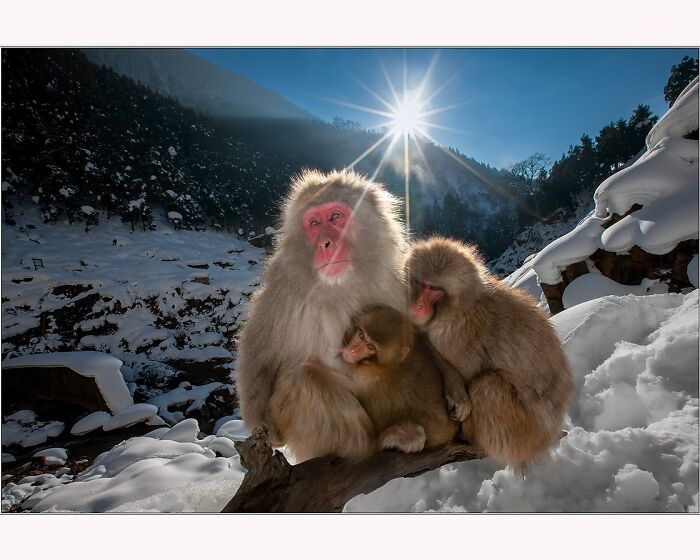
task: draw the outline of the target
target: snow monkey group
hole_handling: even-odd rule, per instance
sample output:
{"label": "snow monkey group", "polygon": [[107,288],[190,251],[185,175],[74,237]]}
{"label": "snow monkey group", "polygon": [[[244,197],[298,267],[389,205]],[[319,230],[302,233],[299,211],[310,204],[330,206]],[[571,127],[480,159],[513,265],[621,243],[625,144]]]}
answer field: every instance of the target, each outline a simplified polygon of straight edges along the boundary
{"label": "snow monkey group", "polygon": [[457,439],[467,440],[492,457],[522,471],[557,441],[574,388],[568,365],[554,330],[531,298],[492,277],[473,248],[446,238],[433,238],[409,244],[398,211],[398,201],[381,186],[353,172],[305,172],[293,180],[284,208],[282,233],[249,306],[248,317],[239,341],[235,378],[242,417],[249,430],[266,423],[273,446],[286,445],[298,462],[330,454],[358,461],[384,448],[413,453]]}

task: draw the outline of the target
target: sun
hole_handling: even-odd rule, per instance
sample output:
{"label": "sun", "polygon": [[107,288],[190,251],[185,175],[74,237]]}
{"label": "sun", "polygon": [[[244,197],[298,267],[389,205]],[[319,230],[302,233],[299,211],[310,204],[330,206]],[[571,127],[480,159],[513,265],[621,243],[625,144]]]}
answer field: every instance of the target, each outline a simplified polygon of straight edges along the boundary
{"label": "sun", "polygon": [[425,104],[419,98],[417,92],[406,92],[401,102],[397,104],[391,118],[390,125],[390,129],[394,135],[406,135],[414,137],[418,134],[425,135],[421,126],[425,117]]}

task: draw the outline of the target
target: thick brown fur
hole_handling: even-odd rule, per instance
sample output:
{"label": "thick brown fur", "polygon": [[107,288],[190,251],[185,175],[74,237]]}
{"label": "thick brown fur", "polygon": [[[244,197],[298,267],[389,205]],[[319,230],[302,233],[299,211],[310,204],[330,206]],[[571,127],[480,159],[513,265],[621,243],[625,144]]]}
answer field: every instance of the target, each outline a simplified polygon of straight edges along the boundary
{"label": "thick brown fur", "polygon": [[351,366],[353,373],[352,377],[359,400],[366,410],[378,434],[380,448],[395,448],[407,452],[416,452],[452,441],[457,433],[458,424],[448,418],[443,395],[442,375],[431,360],[429,350],[423,345],[406,315],[394,309],[382,306],[372,306],[355,319],[354,327],[365,332],[368,340],[376,347],[375,359],[367,359]]}
{"label": "thick brown fur", "polygon": [[[379,185],[351,172],[338,171],[327,174],[308,170],[294,179],[284,206],[284,220],[278,244],[261,277],[261,286],[248,306],[248,317],[239,341],[235,378],[242,417],[250,430],[264,422],[270,426],[274,443],[285,444],[299,459],[332,454],[348,457],[359,457],[372,453],[375,434],[369,429],[366,411],[333,369],[338,365],[335,353],[352,318],[364,307],[375,302],[401,309],[405,307],[403,268],[406,244],[402,226],[397,213],[398,201]],[[353,210],[354,229],[348,239],[351,249],[351,265],[343,274],[331,279],[321,278],[312,263],[313,250],[306,241],[302,221],[303,213],[311,206],[322,204],[338,200]]]}
{"label": "thick brown fur", "polygon": [[467,387],[472,409],[462,425],[463,435],[493,457],[506,463],[521,472],[533,461],[545,453],[559,437],[565,413],[572,397],[573,387],[569,366],[558,339],[546,316],[536,306],[535,301],[522,291],[508,287],[489,273],[474,248],[446,238],[432,238],[413,244],[407,263],[407,270],[413,282],[425,282],[442,288],[445,295],[435,303],[433,317],[420,327],[426,334],[437,352],[459,372]]}

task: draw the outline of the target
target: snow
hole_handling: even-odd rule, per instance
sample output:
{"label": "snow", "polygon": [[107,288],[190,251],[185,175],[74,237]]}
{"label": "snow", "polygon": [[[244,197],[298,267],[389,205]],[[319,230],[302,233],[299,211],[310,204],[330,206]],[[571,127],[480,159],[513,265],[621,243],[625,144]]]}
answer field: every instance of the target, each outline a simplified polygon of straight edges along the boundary
{"label": "snow", "polygon": [[584,302],[607,295],[626,295],[630,294],[639,295],[666,293],[668,289],[667,285],[658,280],[644,279],[641,284],[637,286],[623,285],[599,273],[588,273],[577,278],[567,285],[563,293],[562,302],[565,308],[569,308]]}
{"label": "snow", "polygon": [[577,385],[576,400],[570,410],[568,433],[553,449],[551,455],[532,467],[524,480],[488,459],[449,465],[414,478],[393,480],[375,492],[354,498],[346,505],[346,512],[377,511],[606,512],[669,512],[698,511],[698,290],[686,294],[607,296],[567,309],[551,319],[564,346]]}
{"label": "snow", "polygon": [[2,423],[2,446],[19,445],[23,447],[30,447],[44,443],[51,437],[58,437],[64,430],[64,426],[63,422],[57,421],[40,421],[36,419],[36,415],[30,411],[20,411],[20,413],[13,415],[15,419],[11,417],[7,417],[5,422]]}
{"label": "snow", "polygon": [[[91,229],[88,244],[82,225],[42,224],[35,207],[23,207],[16,212],[17,227],[2,223],[2,294],[7,299],[2,306],[3,357],[71,349],[107,352],[133,368],[168,360],[205,361],[211,359],[232,361],[230,334],[245,317],[246,304],[257,283],[259,272],[265,260],[265,251],[237,240],[235,234],[209,231],[176,231],[162,218],[156,231],[133,231],[117,218],[105,219]],[[71,308],[72,303],[96,296],[100,297],[85,314],[59,333],[50,322],[43,330],[40,316]],[[64,287],[81,289],[77,296],[60,295],[53,291]],[[190,268],[184,263],[196,261],[209,265],[206,271]],[[42,258],[45,268],[34,271],[32,257]],[[193,282],[204,271],[210,284]],[[197,304],[210,301],[206,309],[200,311]],[[228,267],[215,266],[215,262],[228,262]]]}
{"label": "snow", "polygon": [[172,413],[168,410],[169,407],[184,404],[189,402],[193,403],[186,409],[185,414],[201,409],[209,395],[214,391],[224,386],[221,382],[215,382],[199,386],[193,386],[187,382],[183,382],[179,387],[170,391],[157,396],[148,401],[158,412],[163,419],[172,424],[179,422],[184,419],[184,414],[179,411]]}
{"label": "snow", "polygon": [[149,419],[155,416],[158,411],[157,407],[146,403],[137,403],[119,412],[103,423],[102,427],[104,431],[109,431],[129,426]]}
{"label": "snow", "polygon": [[[683,134],[698,128],[698,83],[697,78],[668,112],[658,122],[647,137],[647,151],[631,165],[617,172],[602,183],[594,193],[595,211],[578,225],[574,230],[551,243],[530,262],[541,283],[556,284],[562,281],[561,273],[568,265],[585,260],[598,249],[621,254],[636,245],[651,254],[665,254],[672,250],[679,242],[698,238],[698,141],[682,138]],[[634,203],[643,206],[614,224],[609,221],[612,214],[621,216],[630,211]]]}
{"label": "snow", "polygon": [[65,464],[68,456],[68,451],[64,448],[48,448],[34,453],[33,457],[37,458],[40,457],[44,458],[45,464],[50,465],[57,465],[61,466]]}
{"label": "snow", "polygon": [[601,232],[598,242],[598,247],[617,253],[636,245],[652,254],[666,254],[681,241],[698,238],[698,142],[694,140],[664,138],[653,148],[632,165],[609,178],[596,191],[596,211],[623,214],[635,203],[642,204],[642,208]]}
{"label": "snow", "polygon": [[110,414],[104,411],[99,411],[90,414],[82,418],[75,423],[71,429],[70,433],[77,436],[83,435],[103,427],[106,421],[112,418]]}
{"label": "snow", "polygon": [[171,157],[173,157],[177,155],[177,153],[174,147],[171,146],[168,148],[168,152]]}
{"label": "snow", "polygon": [[83,352],[62,352],[28,355],[2,361],[2,368],[27,367],[52,367],[61,366],[66,367],[83,376],[94,378],[97,385],[111,411],[115,413],[133,405],[133,400],[125,384],[120,369],[122,362],[113,356],[100,352],[87,351]]}
{"label": "snow", "polygon": [[34,492],[23,506],[35,512],[46,511],[113,512],[125,511],[200,512],[219,512],[231,498],[240,484],[244,472],[237,454],[217,457],[216,452],[221,449],[227,454],[231,454],[232,441],[226,443],[214,436],[203,439],[197,439],[198,427],[196,420],[186,420],[169,430],[161,437],[133,437],[97,457],[92,465],[81,473],[69,484],[57,484],[32,490],[26,482],[6,488],[5,493],[26,496],[26,492]]}
{"label": "snow", "polygon": [[226,437],[234,441],[243,441],[251,435],[249,430],[245,426],[243,420],[238,419],[235,419],[224,422],[221,426],[215,426],[215,432],[218,437]]}
{"label": "snow", "polygon": [[93,214],[95,213],[95,209],[93,207],[85,205],[86,206],[81,206],[81,211],[85,214]]}
{"label": "snow", "polygon": [[29,410],[20,410],[6,417],[6,420],[9,421],[13,420],[18,422],[22,424],[30,424],[34,422],[37,418],[36,412]]}
{"label": "snow", "polygon": [[678,97],[674,104],[659,120],[649,132],[646,139],[646,145],[649,150],[655,146],[664,138],[669,137],[673,137],[677,138],[682,137],[693,131],[698,129],[698,77],[697,77],[687,85]]}
{"label": "snow", "polygon": [[167,217],[172,220],[182,220],[183,216],[179,212],[173,211],[171,211],[167,213]]}

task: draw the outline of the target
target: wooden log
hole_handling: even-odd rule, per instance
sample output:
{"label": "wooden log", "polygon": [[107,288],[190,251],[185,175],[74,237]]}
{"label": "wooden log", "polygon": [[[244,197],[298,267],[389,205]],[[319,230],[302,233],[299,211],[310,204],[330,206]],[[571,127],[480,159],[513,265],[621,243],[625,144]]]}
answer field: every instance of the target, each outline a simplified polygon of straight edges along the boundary
{"label": "wooden log", "polygon": [[222,511],[223,513],[284,512],[340,512],[348,501],[355,496],[372,492],[394,478],[416,476],[449,463],[478,459],[486,456],[483,452],[466,443],[455,442],[414,454],[406,454],[396,451],[381,451],[361,461],[352,461],[336,457],[320,457],[295,465],[290,465],[280,451],[273,451],[269,442],[269,434],[266,426],[260,426],[246,441],[234,443],[241,459],[241,463],[248,471],[238,491]]}

